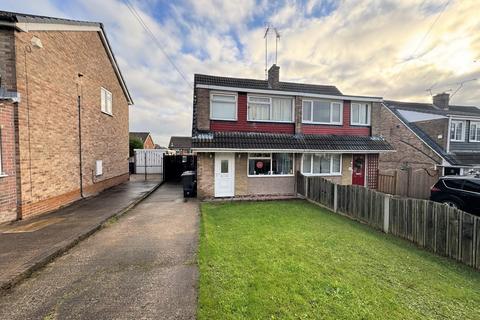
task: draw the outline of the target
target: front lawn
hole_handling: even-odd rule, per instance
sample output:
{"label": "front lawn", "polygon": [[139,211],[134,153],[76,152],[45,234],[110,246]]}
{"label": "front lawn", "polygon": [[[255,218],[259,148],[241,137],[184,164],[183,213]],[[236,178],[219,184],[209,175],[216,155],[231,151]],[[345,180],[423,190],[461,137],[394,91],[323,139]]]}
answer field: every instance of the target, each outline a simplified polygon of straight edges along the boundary
{"label": "front lawn", "polygon": [[480,319],[480,273],[462,265],[419,249],[405,241],[379,232],[304,201],[215,203],[202,204],[201,238],[199,256],[200,278],[198,318],[203,319],[474,319]]}

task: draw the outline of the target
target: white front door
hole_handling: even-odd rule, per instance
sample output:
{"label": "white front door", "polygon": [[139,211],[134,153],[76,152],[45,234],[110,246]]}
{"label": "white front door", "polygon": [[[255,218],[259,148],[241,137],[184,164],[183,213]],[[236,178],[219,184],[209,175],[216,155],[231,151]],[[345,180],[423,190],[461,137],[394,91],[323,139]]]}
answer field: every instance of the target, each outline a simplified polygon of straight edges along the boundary
{"label": "white front door", "polygon": [[215,185],[214,183],[215,191],[215,197],[234,197],[234,153],[215,153]]}

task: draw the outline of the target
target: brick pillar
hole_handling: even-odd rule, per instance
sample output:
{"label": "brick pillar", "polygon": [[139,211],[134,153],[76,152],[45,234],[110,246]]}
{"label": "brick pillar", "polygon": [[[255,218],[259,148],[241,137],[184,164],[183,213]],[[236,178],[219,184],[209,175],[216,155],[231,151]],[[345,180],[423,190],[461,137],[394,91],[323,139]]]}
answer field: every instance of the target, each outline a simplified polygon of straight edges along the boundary
{"label": "brick pillar", "polygon": [[295,124],[295,134],[301,134],[303,133],[302,128],[302,101],[301,97],[296,96],[294,101],[295,105],[294,109],[295,111],[295,118],[294,116]]}

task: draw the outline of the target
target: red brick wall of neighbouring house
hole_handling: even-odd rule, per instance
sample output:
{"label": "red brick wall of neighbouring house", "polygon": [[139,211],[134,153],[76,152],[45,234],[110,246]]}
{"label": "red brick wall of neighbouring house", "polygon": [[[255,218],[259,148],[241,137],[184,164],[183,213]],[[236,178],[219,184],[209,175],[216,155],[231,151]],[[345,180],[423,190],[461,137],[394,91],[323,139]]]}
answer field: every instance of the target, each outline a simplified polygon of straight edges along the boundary
{"label": "red brick wall of neighbouring house", "polygon": [[247,121],[247,93],[239,93],[238,96],[237,121],[226,121],[210,120],[210,130],[215,132],[222,131],[261,132],[284,133],[288,133],[293,134],[295,131],[295,123],[285,123],[263,122],[255,122]]}
{"label": "red brick wall of neighbouring house", "polygon": [[344,101],[343,106],[343,124],[335,126],[336,125],[329,125],[307,124],[303,123],[301,126],[303,134],[308,134],[345,135],[368,136],[370,135],[370,128],[366,126],[350,126],[350,101]]}
{"label": "red brick wall of neighbouring house", "polygon": [[[87,196],[124,181],[128,180],[128,103],[98,32],[82,32],[37,31],[33,32],[15,32],[17,90],[22,96],[18,109],[19,162],[18,169],[20,173],[19,212],[22,218],[56,209],[80,198],[78,117],[77,98],[79,91],[82,98],[82,140],[83,182],[84,192]],[[101,112],[101,87],[111,91],[113,99],[113,116]],[[96,160],[103,160],[103,174],[95,177],[95,168]],[[32,36],[37,36],[41,40],[43,48],[30,47]],[[80,83],[78,76],[78,72],[84,74]]]}
{"label": "red brick wall of neighbouring house", "polygon": [[0,101],[0,150],[1,154],[0,187],[0,223],[15,220],[17,217],[16,207],[17,203],[16,174],[15,161],[15,142],[14,119],[14,112],[15,104],[4,101]]}
{"label": "red brick wall of neighbouring house", "polygon": [[144,143],[144,149],[153,149],[155,148],[155,144],[154,144],[153,140],[149,134],[146,139]]}

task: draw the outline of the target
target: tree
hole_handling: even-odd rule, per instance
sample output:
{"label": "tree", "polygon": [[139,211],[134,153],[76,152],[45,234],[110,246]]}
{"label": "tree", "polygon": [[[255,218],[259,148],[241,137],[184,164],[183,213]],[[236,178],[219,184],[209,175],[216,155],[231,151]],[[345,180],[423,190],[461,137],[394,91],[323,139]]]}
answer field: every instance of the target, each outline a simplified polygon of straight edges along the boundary
{"label": "tree", "polygon": [[129,141],[129,149],[130,157],[134,156],[134,149],[143,149],[143,142],[138,138],[131,138]]}

